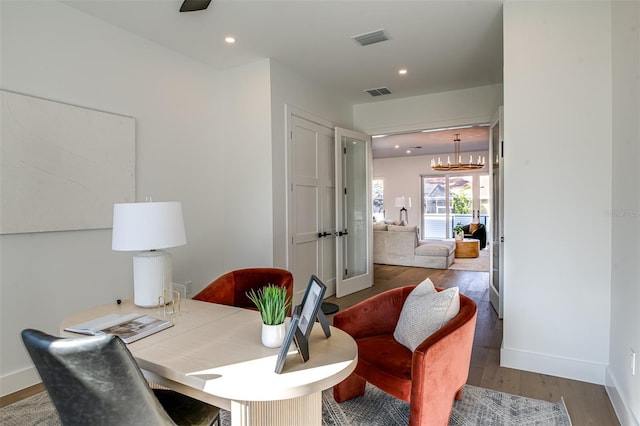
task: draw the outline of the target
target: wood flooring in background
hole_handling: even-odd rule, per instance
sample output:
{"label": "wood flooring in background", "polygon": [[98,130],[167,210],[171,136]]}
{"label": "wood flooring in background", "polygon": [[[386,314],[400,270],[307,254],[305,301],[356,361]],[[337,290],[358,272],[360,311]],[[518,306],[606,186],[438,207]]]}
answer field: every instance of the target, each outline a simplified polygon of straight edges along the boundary
{"label": "wood flooring in background", "polygon": [[489,302],[489,272],[447,270],[381,265],[374,265],[374,287],[338,299],[331,297],[325,301],[335,303],[343,309],[369,297],[391,288],[407,285],[416,285],[429,276],[436,286],[446,288],[456,286],[460,287],[460,292],[472,298],[478,304],[478,315],[468,384],[532,398],[555,402],[564,398],[573,426],[615,426],[619,423],[608,396],[603,386],[541,374],[507,368],[499,366],[499,357],[502,338],[502,324]]}

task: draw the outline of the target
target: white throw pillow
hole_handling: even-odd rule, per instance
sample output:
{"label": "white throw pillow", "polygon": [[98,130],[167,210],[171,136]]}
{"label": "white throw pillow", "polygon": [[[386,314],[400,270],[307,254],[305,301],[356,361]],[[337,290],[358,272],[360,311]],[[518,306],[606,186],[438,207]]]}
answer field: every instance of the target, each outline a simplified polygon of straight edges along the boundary
{"label": "white throw pillow", "polygon": [[431,281],[427,279],[413,290],[406,299],[393,335],[396,340],[413,352],[417,346],[459,313],[460,308],[459,287],[449,288],[439,292],[435,290]]}

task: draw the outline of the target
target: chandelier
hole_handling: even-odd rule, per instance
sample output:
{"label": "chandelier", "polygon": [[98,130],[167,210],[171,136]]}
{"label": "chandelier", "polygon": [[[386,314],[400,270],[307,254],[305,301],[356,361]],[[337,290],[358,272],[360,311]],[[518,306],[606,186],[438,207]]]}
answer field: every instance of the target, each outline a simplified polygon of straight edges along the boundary
{"label": "chandelier", "polygon": [[457,158],[457,162],[451,164],[450,156],[447,157],[447,162],[443,164],[439,157],[436,163],[436,159],[431,159],[431,168],[436,171],[456,171],[475,170],[483,168],[485,164],[485,157],[478,156],[477,160],[474,164],[472,155],[469,156],[469,163],[462,163],[462,156],[460,152],[460,141],[459,134],[455,134],[454,143],[454,162]]}

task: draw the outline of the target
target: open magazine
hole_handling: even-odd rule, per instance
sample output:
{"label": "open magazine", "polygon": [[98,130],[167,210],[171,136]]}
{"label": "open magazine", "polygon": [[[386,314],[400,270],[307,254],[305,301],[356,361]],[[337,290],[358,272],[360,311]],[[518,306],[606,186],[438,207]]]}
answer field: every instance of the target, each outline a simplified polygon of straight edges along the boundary
{"label": "open magazine", "polygon": [[162,320],[151,316],[133,313],[129,314],[113,314],[105,316],[86,322],[66,327],[65,331],[89,335],[108,334],[118,335],[125,343],[130,343],[155,333],[173,326],[171,322],[166,320]]}

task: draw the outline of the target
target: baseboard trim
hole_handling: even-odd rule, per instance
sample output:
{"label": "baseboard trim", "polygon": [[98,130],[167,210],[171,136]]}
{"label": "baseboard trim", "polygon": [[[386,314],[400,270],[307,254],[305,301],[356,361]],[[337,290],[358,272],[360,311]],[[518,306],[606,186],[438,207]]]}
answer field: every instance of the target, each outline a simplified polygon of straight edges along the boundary
{"label": "baseboard trim", "polygon": [[45,391],[45,386],[41,383],[39,383],[13,393],[0,397],[0,408],[6,407],[8,405],[15,403],[44,391]]}
{"label": "baseboard trim", "polygon": [[586,361],[528,352],[501,347],[500,366],[550,375],[575,380],[602,385],[605,383],[605,377],[606,365]]}
{"label": "baseboard trim", "polygon": [[619,421],[621,425],[634,426],[640,426],[639,420],[634,415],[625,401],[618,391],[619,386],[615,377],[611,374],[611,370],[607,367],[605,388]]}
{"label": "baseboard trim", "polygon": [[40,377],[35,367],[29,367],[24,369],[13,372],[1,377],[0,378],[0,397],[17,392],[41,382]]}

